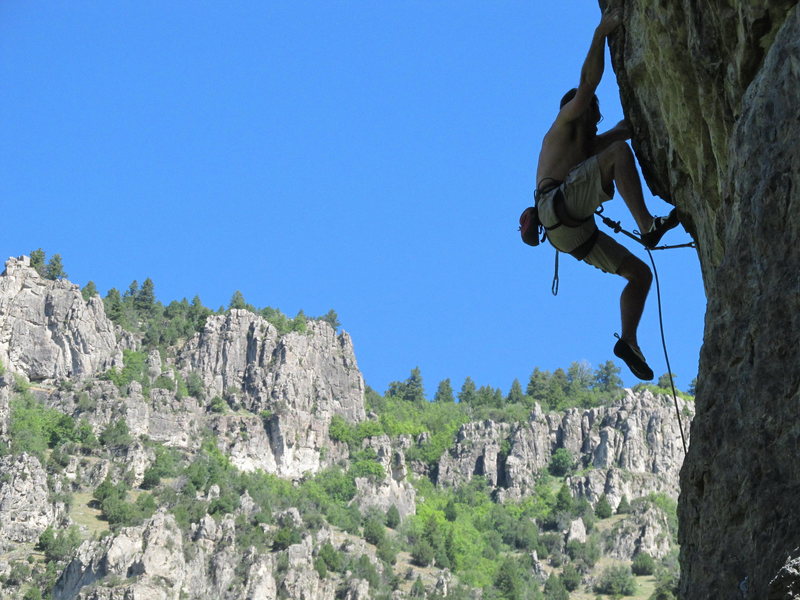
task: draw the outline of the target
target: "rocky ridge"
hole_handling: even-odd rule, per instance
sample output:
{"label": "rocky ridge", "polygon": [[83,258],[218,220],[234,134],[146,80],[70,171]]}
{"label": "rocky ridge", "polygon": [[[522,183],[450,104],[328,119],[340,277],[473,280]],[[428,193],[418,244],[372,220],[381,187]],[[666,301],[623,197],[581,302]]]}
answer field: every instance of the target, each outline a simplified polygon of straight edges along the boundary
{"label": "rocky ridge", "polygon": [[[201,515],[183,530],[163,507],[137,525],[109,530],[94,518],[78,517],[64,500],[64,493],[90,494],[105,482],[140,487],[157,460],[158,447],[169,448],[191,457],[209,440],[241,472],[263,472],[298,482],[331,465],[347,465],[353,449],[329,436],[334,416],[354,425],[365,420],[364,385],[349,336],[322,322],[310,321],[306,333],[280,333],[265,319],[242,309],[209,316],[201,331],[171,352],[142,351],[140,340],[108,321],[100,298],[83,299],[77,285],[41,279],[25,258],[10,259],[0,281],[0,321],[16,345],[5,348],[0,388],[0,442],[9,444],[10,402],[21,393],[42,402],[49,409],[86,423],[99,436],[124,422],[127,442],[110,442],[109,451],[38,456],[19,454],[0,457],[0,533],[7,543],[0,553],[0,580],[16,578],[15,567],[49,527],[62,532],[67,525],[79,523],[84,540],[64,566],[53,593],[58,600],[136,598],[371,598],[373,590],[367,578],[386,569],[373,545],[322,523],[308,522],[294,508],[276,515],[271,523],[258,524],[258,508],[245,491],[231,512]],[[669,400],[646,391],[631,392],[610,406],[549,414],[536,407],[526,422],[509,424],[487,420],[462,425],[453,444],[433,466],[407,458],[428,436],[365,437],[359,451],[375,459],[384,475],[357,477],[352,504],[362,511],[396,509],[403,520],[415,514],[420,500],[412,478],[431,476],[439,486],[456,488],[477,475],[483,476],[500,501],[516,502],[534,491],[536,480],[558,448],[568,449],[575,458],[577,471],[566,481],[573,496],[595,503],[604,495],[615,506],[624,495],[633,499],[656,491],[674,497],[682,453],[674,409]],[[663,557],[670,536],[662,514],[638,508],[610,552],[628,561],[639,550]],[[431,590],[452,588],[452,576],[445,570],[430,571],[407,564],[409,583],[399,586],[392,597],[405,598],[416,576]],[[321,572],[319,562],[321,547],[327,542],[361,568],[363,572]],[[110,369],[122,370],[134,353],[145,356],[145,378],[120,386],[105,376]],[[283,529],[306,532],[277,550],[257,551],[251,536],[271,540]],[[227,492],[213,485],[207,493],[197,489],[195,502],[210,508]],[[559,533],[566,541],[586,539],[580,520]],[[178,382],[193,377],[200,382],[192,395],[180,394]],[[14,588],[0,587],[0,598],[14,597]],[[175,482],[178,493],[186,493],[186,480]],[[681,406],[687,421],[691,416],[691,403]],[[41,361],[36,350],[43,345],[48,349]]]}

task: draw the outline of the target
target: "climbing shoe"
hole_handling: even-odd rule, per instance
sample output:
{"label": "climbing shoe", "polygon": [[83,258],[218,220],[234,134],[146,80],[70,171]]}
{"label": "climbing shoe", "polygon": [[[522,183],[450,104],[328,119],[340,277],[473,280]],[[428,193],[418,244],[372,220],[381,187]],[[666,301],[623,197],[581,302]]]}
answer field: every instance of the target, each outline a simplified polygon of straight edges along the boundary
{"label": "climbing shoe", "polygon": [[632,346],[620,338],[615,345],[613,351],[615,355],[624,361],[634,375],[641,380],[648,381],[653,379],[654,375],[652,370],[648,365],[640,350]]}
{"label": "climbing shoe", "polygon": [[665,233],[679,224],[677,209],[673,208],[666,217],[658,217],[654,218],[653,223],[649,231],[641,234],[641,240],[646,248],[653,249],[659,242]]}

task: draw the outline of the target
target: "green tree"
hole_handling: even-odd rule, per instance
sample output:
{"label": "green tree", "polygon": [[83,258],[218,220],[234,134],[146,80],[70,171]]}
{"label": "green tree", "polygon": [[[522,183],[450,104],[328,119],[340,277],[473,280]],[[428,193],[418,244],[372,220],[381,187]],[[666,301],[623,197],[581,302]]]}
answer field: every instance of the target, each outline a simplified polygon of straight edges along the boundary
{"label": "green tree", "polygon": [[43,278],[46,272],[45,267],[46,252],[41,248],[30,252],[30,264]]}
{"label": "green tree", "polygon": [[45,278],[52,280],[63,279],[68,277],[66,272],[63,270],[62,258],[60,254],[54,254],[49,260],[45,269]]}
{"label": "green tree", "polygon": [[565,565],[560,576],[562,583],[568,592],[575,591],[579,586],[581,582],[581,576],[574,564],[570,563]]}
{"label": "green tree", "polygon": [[594,587],[595,592],[612,595],[622,595],[628,596],[636,594],[636,582],[629,567],[623,566],[612,567],[607,568],[603,571]]}
{"label": "green tree", "polygon": [[610,517],[613,513],[612,508],[605,494],[602,494],[595,507],[595,512],[596,516],[600,519],[606,519]]}
{"label": "green tree", "polygon": [[410,402],[423,402],[425,399],[423,381],[419,367],[415,367],[411,372],[410,376],[405,382],[403,394],[403,399]]}
{"label": "green tree", "polygon": [[621,389],[623,383],[620,377],[621,369],[613,362],[609,360],[599,366],[594,375],[594,382],[593,387],[597,390],[605,393],[617,391]]}
{"label": "green tree", "polygon": [[134,301],[134,306],[138,313],[143,316],[150,316],[154,311],[156,300],[154,290],[154,284],[151,278],[146,278],[141,287],[136,293]]}
{"label": "green tree", "polygon": [[119,323],[123,313],[122,304],[122,299],[119,291],[115,288],[111,288],[104,299],[104,306],[106,314],[109,318],[116,323]]}
{"label": "green tree", "polygon": [[437,390],[434,396],[434,402],[441,403],[452,403],[455,401],[454,394],[451,384],[451,380],[448,378],[439,382]]}
{"label": "green tree", "polygon": [[665,373],[660,376],[657,381],[657,387],[664,389],[671,389],[671,377],[673,381],[677,377],[674,373],[670,374],[671,373]]}
{"label": "green tree", "polygon": [[432,564],[434,559],[434,549],[430,543],[424,538],[419,538],[413,545],[411,551],[411,556],[414,563],[415,564],[422,567],[426,567]]}
{"label": "green tree", "polygon": [[571,472],[575,464],[575,460],[572,454],[565,448],[558,448],[553,454],[550,462],[548,468],[551,474],[557,477],[562,477]]}
{"label": "green tree", "polygon": [[501,564],[494,579],[494,587],[501,593],[502,597],[511,600],[521,600],[525,598],[526,584],[523,569],[517,560],[509,557],[504,560]]}
{"label": "green tree", "polygon": [[656,565],[652,556],[644,552],[639,552],[634,556],[631,568],[634,575],[645,576],[651,575],[654,573]]}
{"label": "green tree", "polygon": [[247,309],[247,304],[241,291],[236,290],[230,300],[228,309]]}
{"label": "green tree", "polygon": [[556,497],[556,501],[555,508],[556,512],[560,512],[571,513],[574,506],[574,501],[569,487],[565,482],[561,487]]}
{"label": "green tree", "polygon": [[617,508],[617,514],[629,514],[632,512],[632,508],[628,500],[627,496],[623,495]]}
{"label": "green tree", "polygon": [[521,385],[518,379],[515,378],[512,384],[508,395],[506,400],[509,404],[522,403],[524,402],[524,396]]}
{"label": "green tree", "polygon": [[392,504],[387,511],[386,516],[386,525],[392,529],[396,529],[401,522],[401,517],[396,505]]}
{"label": "green tree", "polygon": [[320,318],[320,320],[326,322],[331,325],[334,330],[338,330],[341,325],[337,313],[331,309],[325,315]]}
{"label": "green tree", "polygon": [[83,298],[87,301],[94,296],[98,295],[98,291],[94,282],[90,280],[81,290]]}
{"label": "green tree", "polygon": [[364,526],[364,539],[369,543],[377,546],[383,542],[386,532],[385,533],[384,517],[374,512],[370,512],[365,519]]}
{"label": "green tree", "polygon": [[569,593],[562,580],[555,573],[551,573],[544,586],[544,596],[546,600],[569,600]]}
{"label": "green tree", "polygon": [[691,381],[686,392],[694,397],[696,395],[697,387],[697,377],[696,377],[691,380]]}
{"label": "green tree", "polygon": [[477,398],[477,392],[475,382],[467,375],[458,395],[459,402],[468,405],[474,404]]}

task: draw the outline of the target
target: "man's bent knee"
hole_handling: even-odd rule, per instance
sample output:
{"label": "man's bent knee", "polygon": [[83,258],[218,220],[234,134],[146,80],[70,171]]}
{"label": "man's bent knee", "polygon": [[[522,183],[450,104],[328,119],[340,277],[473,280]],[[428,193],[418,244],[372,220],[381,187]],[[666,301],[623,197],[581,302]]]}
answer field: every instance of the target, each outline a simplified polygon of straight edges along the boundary
{"label": "man's bent knee", "polygon": [[642,261],[632,254],[624,259],[616,273],[629,281],[629,282],[649,290],[652,280],[652,273],[649,267]]}

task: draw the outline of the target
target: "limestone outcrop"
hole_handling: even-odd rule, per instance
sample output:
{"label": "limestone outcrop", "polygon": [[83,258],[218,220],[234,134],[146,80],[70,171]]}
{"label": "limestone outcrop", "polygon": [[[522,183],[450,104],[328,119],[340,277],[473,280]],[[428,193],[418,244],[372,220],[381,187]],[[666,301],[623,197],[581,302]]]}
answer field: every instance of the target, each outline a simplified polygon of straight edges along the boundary
{"label": "limestone outcrop", "polygon": [[64,517],[64,506],[51,503],[46,472],[37,458],[28,454],[22,454],[16,457],[8,456],[0,457],[0,533],[0,544],[11,542],[19,543],[36,541],[41,533],[49,526],[57,525]]}
{"label": "limestone outcrop", "polygon": [[[279,336],[275,327],[259,316],[244,310],[231,310],[229,314],[209,317],[203,331],[188,342],[179,355],[177,363],[184,374],[198,373],[203,382],[208,396],[219,396],[260,416],[263,422],[253,428],[251,424],[239,424],[262,440],[255,450],[251,434],[244,441],[235,437],[236,423],[217,421],[217,430],[240,466],[247,469],[260,468],[285,476],[296,477],[321,467],[320,449],[329,445],[328,430],[332,416],[337,415],[352,423],[365,419],[363,396],[366,388],[357,365],[351,339],[346,333],[337,334],[328,323],[309,321],[307,333],[291,333]],[[262,426],[263,432],[255,431]]]}
{"label": "limestone outcrop", "polygon": [[[514,425],[489,421],[465,424],[460,430],[454,446],[439,459],[437,481],[443,485],[457,485],[465,482],[474,475],[483,475],[503,499],[519,499],[533,492],[537,476],[550,462],[555,449],[566,448],[574,458],[578,469],[588,469],[584,474],[569,478],[574,497],[584,497],[594,504],[604,494],[615,507],[624,496],[631,498],[655,492],[677,497],[679,470],[684,456],[678,419],[672,398],[645,391],[638,393],[628,390],[624,398],[613,405],[589,409],[570,409],[563,413],[545,414],[538,408],[533,411],[528,422]],[[692,418],[692,404],[679,398],[679,409],[686,430]]]}
{"label": "limestone outcrop", "polygon": [[681,476],[680,529],[683,598],[767,598],[779,572],[782,588],[790,587],[791,571],[783,567],[800,543],[800,524],[796,512],[800,464],[796,459],[800,437],[796,411],[800,398],[800,364],[794,356],[800,337],[800,133],[797,91],[800,87],[800,6],[796,0],[761,2],[732,1],[705,3],[635,0],[624,3],[624,25],[611,39],[613,65],[620,87],[623,107],[634,132],[633,145],[650,189],[677,207],[683,223],[696,240],[708,303],[697,387],[697,415],[692,426],[692,445]]}
{"label": "limestone outcrop", "polygon": [[90,377],[122,362],[122,347],[117,341],[114,324],[105,316],[102,300],[97,296],[84,300],[79,287],[65,280],[47,280],[31,267],[29,257],[8,258],[5,270],[0,277],[0,361],[8,371],[23,374],[32,381],[78,377]]}

